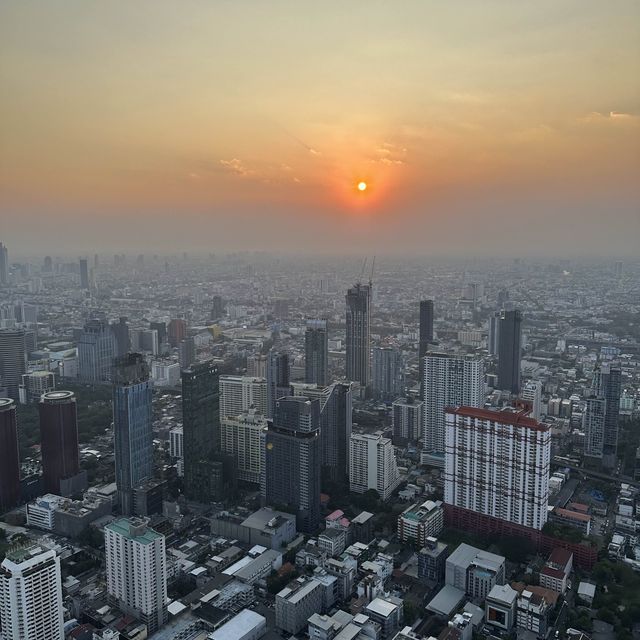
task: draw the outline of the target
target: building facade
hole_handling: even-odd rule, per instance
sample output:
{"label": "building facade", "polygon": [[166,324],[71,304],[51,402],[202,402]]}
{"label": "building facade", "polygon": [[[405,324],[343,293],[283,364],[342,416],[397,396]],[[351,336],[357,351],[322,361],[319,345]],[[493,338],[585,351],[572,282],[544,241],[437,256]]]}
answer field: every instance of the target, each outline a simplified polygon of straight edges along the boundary
{"label": "building facade", "polygon": [[500,389],[516,394],[520,392],[521,337],[521,324],[522,320],[520,310],[509,310],[501,313],[498,343],[498,385]]}
{"label": "building facade", "polygon": [[322,386],[327,385],[329,381],[328,370],[328,336],[327,321],[323,319],[311,319],[306,322],[305,343],[305,382]]}
{"label": "building facade", "polygon": [[388,500],[401,481],[396,462],[395,454],[391,440],[379,434],[359,434],[351,434],[349,459],[350,467],[349,478],[351,491],[357,493],[363,493],[369,490],[376,490],[382,500]]}
{"label": "building facade", "polygon": [[97,318],[87,321],[77,345],[78,353],[78,376],[81,381],[91,383],[107,381],[111,379],[113,361],[116,356],[117,350],[116,340],[113,331],[106,321]]}
{"label": "building facade", "polygon": [[371,308],[371,282],[367,285],[358,282],[352,288],[348,289],[346,296],[346,376],[347,380],[360,383],[363,388],[369,387],[371,374],[371,346],[370,342]]}
{"label": "building facade", "polygon": [[20,470],[19,449],[15,402],[8,398],[0,398],[0,513],[4,513],[17,505],[20,497]]}

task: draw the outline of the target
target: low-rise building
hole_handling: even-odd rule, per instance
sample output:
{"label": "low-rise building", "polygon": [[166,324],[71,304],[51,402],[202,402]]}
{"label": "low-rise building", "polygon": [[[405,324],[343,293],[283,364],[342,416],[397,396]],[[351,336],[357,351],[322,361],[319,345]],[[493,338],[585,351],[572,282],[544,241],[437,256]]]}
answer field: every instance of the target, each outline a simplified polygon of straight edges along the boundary
{"label": "low-rise building", "polygon": [[451,585],[463,591],[473,598],[484,600],[494,586],[505,584],[505,557],[475,548],[462,542],[446,561],[446,569],[445,574],[446,584]]}
{"label": "low-rise building", "polygon": [[397,528],[398,537],[403,542],[414,541],[421,547],[425,546],[427,538],[432,537],[436,537],[441,533],[444,523],[444,514],[441,501],[434,501],[428,500],[421,504],[416,504],[409,507],[398,517]]}
{"label": "low-rise building", "polygon": [[418,579],[432,589],[437,587],[444,583],[446,564],[446,559],[448,555],[448,546],[444,543],[439,541],[434,537],[428,537],[424,546],[418,554]]}
{"label": "low-rise building", "polygon": [[336,528],[328,528],[318,536],[318,547],[322,550],[326,552],[329,557],[337,557],[343,552],[346,546],[346,536],[344,530]]}
{"label": "low-rise building", "polygon": [[485,602],[485,615],[487,624],[503,631],[510,631],[513,627],[516,621],[516,604],[518,596],[518,592],[508,585],[503,584],[494,586],[487,595]]}
{"label": "low-rise building", "polygon": [[382,632],[381,638],[384,640],[391,639],[399,631],[403,618],[403,604],[401,599],[391,596],[389,597],[378,597],[371,601],[365,608],[364,612],[372,620],[380,625]]}
{"label": "low-rise building", "polygon": [[310,616],[314,613],[324,613],[323,605],[325,586],[319,581],[312,578],[299,578],[291,583],[277,594],[275,600],[275,622],[277,628],[292,634],[297,634],[305,627]]}
{"label": "low-rise building", "polygon": [[573,562],[573,555],[570,551],[556,547],[552,552],[540,572],[540,586],[548,588],[561,594],[565,593],[567,589],[570,574],[572,570]]}

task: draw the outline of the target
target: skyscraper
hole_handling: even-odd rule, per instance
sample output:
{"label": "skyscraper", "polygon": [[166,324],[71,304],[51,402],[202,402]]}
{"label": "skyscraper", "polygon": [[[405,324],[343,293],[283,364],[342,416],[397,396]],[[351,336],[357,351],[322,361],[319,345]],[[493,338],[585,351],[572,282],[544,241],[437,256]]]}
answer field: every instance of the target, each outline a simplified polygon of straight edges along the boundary
{"label": "skyscraper", "polygon": [[434,304],[433,300],[421,300],[420,305],[419,330],[419,353],[420,363],[427,352],[430,344],[434,341],[433,325],[434,315]]}
{"label": "skyscraper", "polygon": [[220,399],[220,418],[235,417],[254,407],[258,413],[266,416],[267,408],[267,384],[265,378],[245,376],[232,376],[227,375],[219,377]]}
{"label": "skyscraper", "polygon": [[223,452],[232,457],[236,460],[238,479],[256,484],[260,484],[262,456],[261,448],[262,433],[267,427],[267,422],[265,417],[253,408],[234,417],[227,416],[221,419],[221,447]]}
{"label": "skyscraper", "polygon": [[392,409],[392,421],[393,443],[398,446],[405,446],[409,443],[416,443],[421,437],[424,418],[424,402],[415,399],[410,396],[406,398],[400,398],[393,402]]}
{"label": "skyscraper", "polygon": [[152,478],[153,474],[152,394],[152,383],[149,378],[149,368],[142,355],[137,353],[131,353],[116,359],[113,374],[113,409],[115,452],[115,463],[116,481],[121,511],[124,515],[132,515],[134,511],[134,501],[133,490]]}
{"label": "skyscraper", "polygon": [[194,338],[192,337],[186,337],[179,343],[179,363],[181,369],[188,369],[196,360],[196,352]]}
{"label": "skyscraper", "polygon": [[498,385],[500,389],[516,394],[520,392],[521,334],[521,314],[519,310],[503,311],[500,321],[498,349]]}
{"label": "skyscraper", "polygon": [[532,405],[532,412],[531,414],[534,419],[539,420],[541,415],[542,393],[542,383],[538,380],[529,380],[524,386],[522,390],[521,397]]}
{"label": "skyscraper", "polygon": [[90,289],[90,282],[88,264],[88,259],[79,259],[80,281],[80,287],[86,290]]}
{"label": "skyscraper", "polygon": [[541,529],[547,520],[551,437],[549,427],[530,417],[527,410],[517,411],[510,409],[494,411],[465,406],[446,410],[445,487],[444,500],[448,505],[481,513],[530,528]]}
{"label": "skyscraper", "polygon": [[286,506],[295,510],[298,529],[306,533],[314,532],[319,526],[320,518],[321,459],[320,440],[320,400],[310,400],[302,396],[279,398],[275,403],[274,418],[264,435],[264,457],[262,491],[266,504],[275,507]]}
{"label": "skyscraper", "polygon": [[328,382],[328,340],[327,321],[322,319],[311,319],[306,322],[305,343],[305,382],[325,386]]}
{"label": "skyscraper", "polygon": [[0,329],[0,387],[5,386],[9,397],[15,400],[19,400],[19,389],[22,377],[26,370],[26,364],[27,358],[26,354],[25,331],[21,329]]}
{"label": "skyscraper", "polygon": [[484,373],[484,364],[482,360],[469,356],[458,357],[440,353],[430,353],[425,358],[423,385],[424,415],[423,444],[426,451],[443,454],[445,443],[445,411],[446,407],[467,406],[479,407],[484,404],[485,396]]}
{"label": "skyscraper", "polygon": [[372,354],[373,367],[372,386],[375,395],[383,399],[390,400],[395,399],[404,392],[404,386],[402,360],[400,352],[396,349],[388,347],[374,347]]}
{"label": "skyscraper", "polygon": [[45,492],[57,495],[70,495],[83,488],[80,479],[73,481],[80,473],[76,401],[74,394],[70,391],[52,391],[42,395],[38,406],[39,410],[43,483]]}
{"label": "skyscraper", "polygon": [[350,439],[349,470],[350,490],[357,493],[363,493],[369,490],[375,490],[382,500],[386,501],[397,487],[401,480],[396,461],[394,449],[391,440],[379,434],[373,434],[353,433]]}
{"label": "skyscraper", "polygon": [[0,285],[7,285],[9,277],[9,269],[8,252],[7,247],[0,242]]}
{"label": "skyscraper", "polygon": [[370,380],[370,335],[371,313],[371,283],[364,285],[358,282],[352,288],[348,289],[346,296],[346,378],[350,381],[359,382],[362,387],[368,387]]}
{"label": "skyscraper", "polygon": [[4,513],[17,505],[20,495],[20,473],[19,450],[16,417],[16,406],[12,399],[0,398],[0,513]]}
{"label": "skyscraper", "polygon": [[327,393],[321,404],[321,434],[322,468],[325,477],[334,482],[346,484],[348,480],[349,464],[349,442],[352,430],[352,392],[350,383],[339,382],[333,384],[327,389]]}
{"label": "skyscraper", "polygon": [[127,321],[129,320],[125,317],[120,317],[117,323],[112,323],[111,326],[115,339],[116,347],[116,351],[115,355],[119,357],[127,354],[131,349],[131,343],[129,327]]}
{"label": "skyscraper", "polygon": [[167,581],[165,537],[147,526],[143,520],[122,518],[105,526],[105,547],[107,591],[111,599],[125,612],[146,624],[150,635],[167,622]]}
{"label": "skyscraper", "polygon": [[116,354],[116,341],[113,331],[104,319],[94,318],[86,323],[77,345],[78,349],[78,376],[84,382],[101,382],[110,380],[113,367],[113,361]]}
{"label": "skyscraper", "polygon": [[497,311],[490,316],[488,322],[488,337],[487,346],[489,354],[496,356],[498,355],[499,347],[499,337],[501,312]]}
{"label": "skyscraper", "polygon": [[64,622],[60,560],[54,550],[44,550],[40,547],[19,547],[8,552],[0,567],[0,619],[2,623],[2,637],[6,640],[64,640],[63,626]]}
{"label": "skyscraper", "polygon": [[176,348],[186,336],[187,330],[187,324],[185,320],[181,318],[175,318],[170,320],[168,327],[168,342],[171,347]]}
{"label": "skyscraper", "polygon": [[287,354],[277,352],[272,349],[268,354],[267,359],[266,371],[267,393],[267,417],[272,419],[274,411],[275,402],[278,398],[290,395],[290,380],[289,359]]}
{"label": "skyscraper", "polygon": [[219,377],[217,368],[211,361],[193,365],[188,369],[182,371],[183,442],[184,450],[184,482],[185,494],[188,499],[203,503],[231,498],[235,490],[236,475],[234,459],[230,456],[223,454],[221,445]]}

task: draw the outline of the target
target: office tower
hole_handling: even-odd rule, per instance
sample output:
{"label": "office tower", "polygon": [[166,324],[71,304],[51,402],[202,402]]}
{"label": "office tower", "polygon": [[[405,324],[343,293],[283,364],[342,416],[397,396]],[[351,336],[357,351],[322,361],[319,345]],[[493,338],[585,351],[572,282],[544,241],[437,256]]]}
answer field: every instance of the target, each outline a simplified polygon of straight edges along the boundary
{"label": "office tower", "polygon": [[621,390],[621,370],[619,366],[610,364],[602,364],[595,369],[592,384],[592,396],[587,399],[586,410],[584,414],[585,438],[586,445],[585,454],[590,457],[600,458],[604,467],[611,468],[615,466],[617,454],[619,411]]}
{"label": "office tower", "polygon": [[4,513],[16,506],[20,497],[20,471],[19,450],[16,417],[16,407],[14,401],[8,398],[0,398],[0,513]]}
{"label": "office tower", "polygon": [[217,367],[211,361],[199,364],[195,364],[182,372],[183,441],[184,447],[184,485],[185,495],[188,499],[203,503],[225,500],[232,497],[236,489],[236,479],[235,460],[221,451],[220,410],[220,397],[218,373]]}
{"label": "office tower", "polygon": [[415,443],[421,438],[424,419],[424,402],[417,400],[410,396],[406,398],[400,398],[393,402],[392,409],[392,423],[393,443],[397,446],[405,446],[410,443]]}
{"label": "office tower", "polygon": [[19,400],[19,388],[22,376],[25,372],[27,359],[26,352],[25,331],[21,329],[0,329],[0,387],[5,387],[7,391],[7,395],[14,400]]}
{"label": "office tower", "polygon": [[128,323],[127,324],[128,319],[125,317],[120,317],[117,323],[113,323],[110,325],[114,335],[116,346],[116,351],[115,355],[118,357],[124,356],[131,351],[131,341]]}
{"label": "office tower", "polygon": [[235,417],[253,407],[259,413],[266,416],[267,408],[267,383],[264,378],[244,376],[232,376],[227,375],[219,377],[220,399],[220,417]]}
{"label": "office tower", "polygon": [[194,338],[192,337],[187,337],[180,342],[179,347],[179,362],[181,369],[188,369],[196,360],[196,352]]}
{"label": "office tower", "polygon": [[134,511],[133,490],[152,478],[153,474],[152,392],[152,383],[149,378],[149,367],[140,353],[131,353],[116,359],[113,374],[113,408],[116,482],[121,512],[125,515],[132,515]]}
{"label": "office tower", "polygon": [[434,304],[433,300],[420,300],[419,329],[419,356],[421,363],[428,350],[429,346],[434,340],[433,324],[434,318]]}
{"label": "office tower", "polygon": [[266,370],[267,356],[260,354],[256,354],[247,357],[247,368],[246,375],[250,377],[266,378]]}
{"label": "office tower", "polygon": [[534,381],[532,380],[525,383],[521,393],[522,399],[531,403],[532,409],[531,414],[534,419],[540,420],[542,399],[542,382],[538,380]]}
{"label": "office tower", "polygon": [[7,247],[0,242],[0,285],[7,285],[9,280],[9,271],[8,252]]}
{"label": "office tower", "polygon": [[321,453],[320,446],[320,400],[310,400],[303,396],[279,398],[275,403],[273,420],[264,434],[264,457],[262,491],[266,504],[275,507],[282,505],[295,510],[298,530],[307,533],[313,533],[320,524]]}
{"label": "office tower", "polygon": [[352,391],[350,383],[333,383],[326,391],[326,396],[321,402],[321,412],[320,416],[321,428],[322,469],[324,477],[334,482],[346,485],[348,481],[349,465],[349,444],[352,431]]}
{"label": "office tower", "polygon": [[267,419],[253,408],[234,417],[228,416],[221,419],[221,447],[223,452],[233,457],[236,462],[238,479],[249,483],[260,484],[262,455],[261,449],[262,433],[267,427]]}
{"label": "office tower", "polygon": [[346,296],[346,378],[350,381],[359,382],[362,387],[368,387],[370,380],[370,335],[371,313],[371,283],[364,285],[358,282],[352,288],[348,289]]}
{"label": "office tower", "polygon": [[279,353],[271,349],[267,356],[266,376],[267,392],[267,417],[272,419],[274,412],[275,402],[278,398],[290,395],[290,380],[289,359],[287,354]]}
{"label": "office tower", "polygon": [[105,548],[107,591],[110,597],[119,608],[145,624],[150,636],[167,622],[167,579],[165,537],[147,526],[143,520],[122,518],[105,526]]}
{"label": "office tower", "polygon": [[505,289],[498,290],[497,299],[497,304],[498,308],[504,308],[509,301],[510,297],[509,291]]}
{"label": "office tower", "polygon": [[185,320],[181,318],[170,319],[168,327],[168,340],[170,347],[177,348],[180,343],[186,336],[187,328],[187,324]]}
{"label": "office tower", "polygon": [[311,319],[306,322],[305,343],[305,383],[314,384],[325,386],[328,382],[328,338],[327,321],[320,319]]}
{"label": "office tower", "polygon": [[462,406],[482,407],[485,399],[484,364],[482,360],[469,356],[454,356],[438,353],[432,353],[425,357],[423,385],[424,416],[423,435],[423,443],[425,451],[434,452],[440,455],[444,453],[445,439],[445,409],[449,407]]}
{"label": "office tower", "polygon": [[45,393],[55,390],[55,373],[43,370],[36,370],[23,375],[19,390],[20,404],[28,404],[37,400]]}
{"label": "office tower", "polygon": [[224,311],[225,307],[223,299],[218,295],[213,295],[212,302],[210,318],[213,321],[221,319],[224,315]]}
{"label": "office tower", "polygon": [[518,394],[520,390],[521,333],[521,314],[519,310],[503,311],[500,321],[498,348],[498,385],[501,390],[509,391],[514,394]]}
{"label": "office tower", "polygon": [[110,381],[113,365],[113,360],[116,355],[116,340],[110,326],[102,319],[95,318],[88,321],[85,325],[77,344],[78,352],[78,375],[81,381],[90,383]]}
{"label": "office tower", "polygon": [[45,492],[57,495],[71,495],[76,488],[81,488],[82,480],[76,479],[80,472],[76,400],[72,391],[53,391],[42,395],[38,406],[39,410],[42,465],[43,475],[43,485]]}
{"label": "office tower", "polygon": [[158,335],[156,330],[144,329],[138,329],[131,332],[131,351],[147,353],[154,355],[158,355],[159,351]]}
{"label": "office tower", "polygon": [[500,325],[501,313],[502,312],[498,311],[489,317],[488,324],[488,333],[487,346],[489,354],[494,356],[498,356],[499,346]]}
{"label": "office tower", "polygon": [[168,342],[167,327],[164,322],[150,322],[150,330],[154,330],[157,331],[158,339],[158,343],[160,347]]}
{"label": "office tower", "polygon": [[404,392],[403,366],[400,352],[396,349],[385,347],[375,347],[373,350],[373,365],[372,388],[377,397],[388,400],[396,398]]}
{"label": "office tower", "polygon": [[4,640],[64,640],[64,617],[60,560],[54,550],[45,550],[41,547],[17,547],[8,552],[0,567],[0,619],[2,623],[2,636]]}
{"label": "office tower", "polygon": [[90,283],[89,274],[88,263],[87,259],[79,259],[80,281],[80,287],[86,290],[90,289]]}
{"label": "office tower", "polygon": [[350,440],[349,469],[350,491],[357,493],[363,493],[369,490],[375,490],[382,500],[387,500],[400,483],[401,479],[397,466],[394,449],[391,440],[379,434],[372,434],[352,433]]}
{"label": "office tower", "polygon": [[551,435],[547,426],[530,417],[528,410],[511,410],[493,411],[465,406],[446,410],[446,442],[444,480],[445,484],[444,501],[448,504],[534,529],[541,529],[547,521]]}

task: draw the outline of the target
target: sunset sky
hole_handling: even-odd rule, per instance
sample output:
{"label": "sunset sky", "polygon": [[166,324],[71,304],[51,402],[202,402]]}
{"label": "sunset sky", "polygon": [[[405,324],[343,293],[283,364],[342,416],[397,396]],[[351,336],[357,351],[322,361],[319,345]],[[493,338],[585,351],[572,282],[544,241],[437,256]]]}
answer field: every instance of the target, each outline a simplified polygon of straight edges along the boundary
{"label": "sunset sky", "polygon": [[325,252],[356,251],[489,255],[638,255],[640,243],[640,5],[636,0],[515,1],[344,0],[323,2],[255,0],[42,1],[4,0],[0,7],[0,239],[15,253],[83,253],[96,250],[159,251],[257,249]]}

